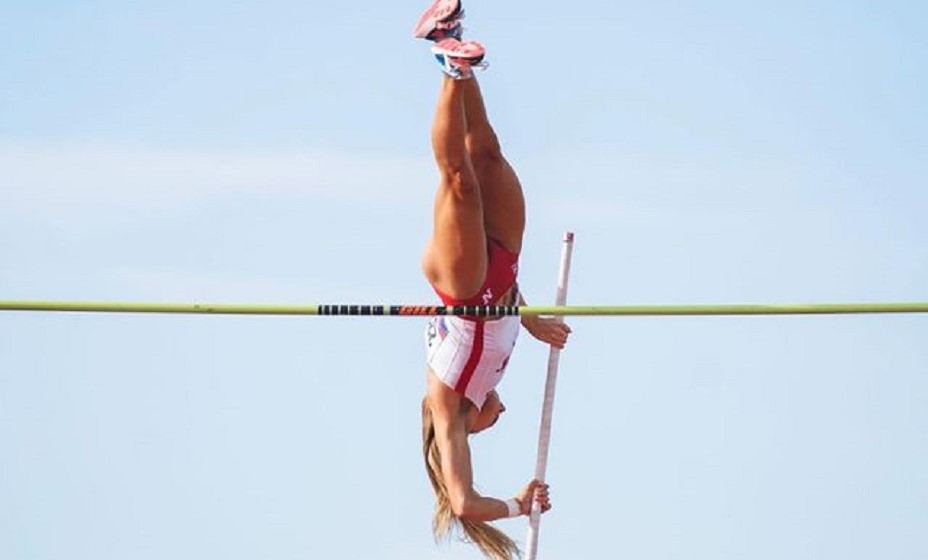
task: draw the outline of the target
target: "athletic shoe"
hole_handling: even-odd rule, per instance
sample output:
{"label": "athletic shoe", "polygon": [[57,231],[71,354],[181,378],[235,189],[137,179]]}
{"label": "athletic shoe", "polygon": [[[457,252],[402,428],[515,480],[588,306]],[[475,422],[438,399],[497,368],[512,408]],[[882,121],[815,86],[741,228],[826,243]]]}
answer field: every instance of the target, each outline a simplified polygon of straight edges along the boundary
{"label": "athletic shoe", "polygon": [[436,43],[431,50],[442,67],[443,72],[450,77],[456,79],[466,79],[471,77],[473,68],[484,68],[488,65],[484,62],[485,48],[481,44],[474,41],[462,41],[452,38],[447,38]]}
{"label": "athletic shoe", "polygon": [[422,14],[413,31],[414,37],[437,42],[447,38],[452,38],[460,40],[463,32],[463,26],[461,21],[465,15],[460,0],[434,0],[427,10]]}

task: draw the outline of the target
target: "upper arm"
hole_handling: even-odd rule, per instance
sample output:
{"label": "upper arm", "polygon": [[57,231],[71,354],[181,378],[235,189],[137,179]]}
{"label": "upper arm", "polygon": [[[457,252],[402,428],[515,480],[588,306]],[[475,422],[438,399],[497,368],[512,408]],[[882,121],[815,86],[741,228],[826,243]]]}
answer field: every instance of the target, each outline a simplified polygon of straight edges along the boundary
{"label": "upper arm", "polygon": [[[521,325],[527,329],[532,325],[532,323],[536,318],[536,316],[526,315],[520,315],[520,321]],[[518,300],[517,305],[523,306],[527,305],[526,301],[523,296],[521,289],[518,294]]]}
{"label": "upper arm", "polygon": [[475,493],[473,487],[473,475],[470,450],[463,418],[457,419],[444,414],[435,414],[433,419],[434,423],[436,443],[441,455],[441,465],[444,481],[454,510],[458,513],[463,506]]}
{"label": "upper arm", "polygon": [[462,408],[462,397],[452,390],[430,373],[427,396],[433,415],[433,425],[435,432],[435,442],[440,452],[442,473],[453,509],[457,515],[476,494],[473,488],[473,475],[466,423],[466,418]]}

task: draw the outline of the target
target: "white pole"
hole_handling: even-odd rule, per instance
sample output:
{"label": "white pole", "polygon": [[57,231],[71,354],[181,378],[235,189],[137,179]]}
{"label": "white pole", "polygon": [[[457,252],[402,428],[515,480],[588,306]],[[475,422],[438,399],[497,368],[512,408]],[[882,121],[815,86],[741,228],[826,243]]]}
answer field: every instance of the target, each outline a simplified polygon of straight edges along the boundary
{"label": "white pole", "polygon": [[[554,399],[559,360],[560,350],[552,346],[549,351],[548,365],[538,443],[538,450],[535,473],[535,478],[543,482],[545,478],[550,438]],[[573,232],[567,232],[564,237],[562,249],[557,291],[555,301],[555,306],[564,306],[566,302],[568,280],[574,236]],[[533,501],[530,517],[526,549],[526,560],[536,560],[541,510],[537,503]],[[562,317],[558,316],[556,320],[563,321]]]}

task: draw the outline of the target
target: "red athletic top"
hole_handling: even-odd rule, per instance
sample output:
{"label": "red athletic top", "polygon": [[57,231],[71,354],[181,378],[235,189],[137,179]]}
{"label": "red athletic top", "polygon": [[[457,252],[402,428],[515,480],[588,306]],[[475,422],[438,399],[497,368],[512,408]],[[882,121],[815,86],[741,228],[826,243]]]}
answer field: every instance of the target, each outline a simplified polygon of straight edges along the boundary
{"label": "red athletic top", "polygon": [[466,299],[457,299],[445,294],[433,286],[433,288],[445,305],[490,305],[507,292],[516,282],[518,271],[518,254],[511,252],[494,239],[488,238],[487,243],[488,258],[487,269],[484,281],[479,291],[473,296]]}

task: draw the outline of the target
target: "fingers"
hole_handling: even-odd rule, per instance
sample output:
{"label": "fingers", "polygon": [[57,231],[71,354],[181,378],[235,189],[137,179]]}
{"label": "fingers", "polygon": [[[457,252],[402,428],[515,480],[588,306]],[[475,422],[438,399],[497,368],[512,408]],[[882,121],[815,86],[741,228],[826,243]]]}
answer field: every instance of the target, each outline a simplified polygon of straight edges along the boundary
{"label": "fingers", "polygon": [[572,331],[570,327],[557,318],[553,317],[537,317],[532,319],[531,325],[526,324],[526,327],[532,335],[538,340],[559,349],[564,349],[568,338]]}
{"label": "fingers", "polygon": [[552,507],[549,494],[549,490],[547,485],[537,487],[535,494],[535,501],[539,506],[542,513],[549,511]]}
{"label": "fingers", "polygon": [[[552,504],[550,500],[550,489],[548,484],[539,481],[536,479],[530,482],[526,488],[526,493],[534,498],[534,502],[538,504],[542,513],[549,511],[552,507]],[[527,500],[524,502],[528,504],[530,508],[531,501]]]}
{"label": "fingers", "polygon": [[546,334],[546,342],[560,349],[563,349],[572,330],[567,325],[558,321],[552,321]]}

